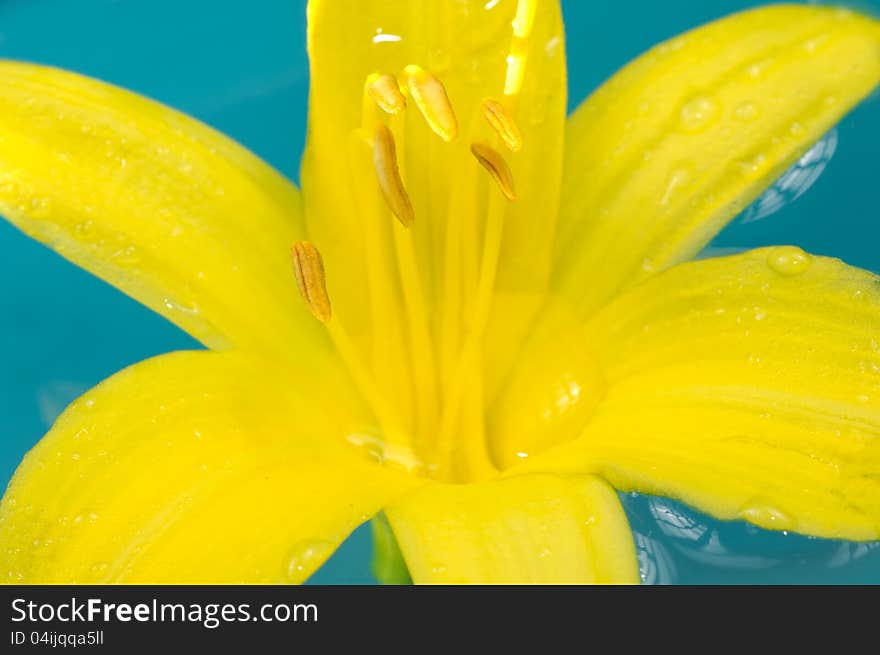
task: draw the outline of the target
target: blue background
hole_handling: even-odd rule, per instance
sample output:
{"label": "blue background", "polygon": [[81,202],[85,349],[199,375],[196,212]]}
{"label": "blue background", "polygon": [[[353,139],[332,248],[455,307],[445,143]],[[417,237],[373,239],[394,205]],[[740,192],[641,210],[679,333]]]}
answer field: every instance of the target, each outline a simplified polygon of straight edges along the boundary
{"label": "blue background", "polygon": [[[305,45],[305,0],[191,1],[169,0],[0,0],[0,56],[58,65],[123,85],[194,115],[236,138],[294,179],[304,142],[308,79]],[[9,479],[19,461],[71,399],[115,371],[151,355],[196,345],[189,337],[133,301],[31,241],[0,220],[0,485]],[[636,495],[623,497],[636,534],[643,579],[648,582],[865,582],[880,583],[880,544],[851,544],[762,531],[741,522],[723,523],[666,500]],[[880,152],[880,103],[875,96],[844,120],[833,137],[803,165],[822,173],[806,194],[799,176],[780,186],[774,198],[784,201],[778,211],[754,221],[760,213],[754,208],[717,238],[715,247],[743,247],[794,242],[810,251],[841,257],[856,265],[880,272],[876,196],[877,156]],[[711,19],[760,3],[725,0],[592,0],[563,1],[567,32],[571,108],[625,62],[655,43]],[[311,581],[316,582],[373,582],[368,570],[370,543],[368,528],[358,530]],[[844,4],[880,15],[880,0],[865,0]]]}

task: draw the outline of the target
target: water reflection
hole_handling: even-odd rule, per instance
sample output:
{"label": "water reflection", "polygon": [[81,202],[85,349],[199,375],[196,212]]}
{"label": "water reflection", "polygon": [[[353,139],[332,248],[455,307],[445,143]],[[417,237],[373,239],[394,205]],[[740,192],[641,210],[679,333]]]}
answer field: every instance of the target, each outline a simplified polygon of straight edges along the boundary
{"label": "water reflection", "polygon": [[621,498],[632,525],[642,579],[645,584],[753,582],[804,582],[804,576],[808,571],[813,582],[836,580],[835,570],[880,559],[880,542],[861,543],[813,538],[793,533],[763,530],[743,521],[718,521],[683,504],[669,499],[637,494],[621,494]]}
{"label": "water reflection", "polygon": [[833,128],[812,147],[765,192],[741,214],[738,222],[744,224],[757,221],[775,213],[801,196],[818,180],[836,151],[838,143],[837,128]]}
{"label": "water reflection", "polygon": [[660,541],[640,532],[634,531],[633,535],[636,548],[639,567],[640,577],[642,584],[663,585],[676,583],[679,576],[674,558],[668,550]]}

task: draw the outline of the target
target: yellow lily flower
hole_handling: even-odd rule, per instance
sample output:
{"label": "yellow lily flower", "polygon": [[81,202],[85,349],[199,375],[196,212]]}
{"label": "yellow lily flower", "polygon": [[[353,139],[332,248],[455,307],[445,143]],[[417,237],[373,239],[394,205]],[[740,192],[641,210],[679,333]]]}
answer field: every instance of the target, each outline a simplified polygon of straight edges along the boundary
{"label": "yellow lily flower", "polygon": [[824,537],[864,540],[880,537],[880,287],[874,275],[788,245],[683,264],[880,82],[880,23],[833,7],[773,6],[737,14],[661,44],[623,69],[567,119],[563,28],[556,0],[512,0],[412,3],[407,0],[311,1],[308,12],[312,78],[308,141],[302,169],[303,194],[257,158],[210,128],[147,99],[68,72],[21,63],[0,63],[0,212],[22,230],[162,314],[211,349],[162,355],[120,372],[74,402],[21,464],[0,505],[0,573],[9,582],[299,582],[310,576],[356,526],[379,514],[377,538],[391,556],[399,550],[415,582],[638,582],[633,539],[614,488],[671,496],[717,517]]}

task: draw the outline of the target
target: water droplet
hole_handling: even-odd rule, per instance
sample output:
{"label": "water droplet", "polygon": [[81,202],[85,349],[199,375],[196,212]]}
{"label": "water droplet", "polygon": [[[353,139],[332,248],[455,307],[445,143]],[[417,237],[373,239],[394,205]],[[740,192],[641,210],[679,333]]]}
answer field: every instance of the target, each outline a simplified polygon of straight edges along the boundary
{"label": "water droplet", "polygon": [[396,43],[402,41],[402,36],[395,34],[387,33],[386,34],[382,28],[377,28],[371,40],[374,44],[387,43]]}
{"label": "water droplet", "polygon": [[754,79],[757,79],[763,76],[764,73],[771,63],[769,59],[766,59],[759,62],[754,63],[747,68],[747,74]]}
{"label": "water droplet", "polygon": [[45,218],[51,213],[52,207],[51,199],[44,197],[33,197],[30,201],[30,207],[27,213],[28,213],[34,218]]}
{"label": "water droplet", "polygon": [[746,160],[741,160],[739,163],[741,170],[748,175],[760,175],[767,163],[767,158],[763,153],[759,153],[750,159]]}
{"label": "water droplet", "polygon": [[419,475],[424,473],[425,463],[417,457],[413,450],[404,445],[387,443],[380,437],[372,434],[354,433],[347,436],[347,441],[352,444],[370,460],[383,465],[398,469],[410,474]]}
{"label": "water droplet", "polygon": [[545,45],[544,51],[548,59],[554,59],[560,51],[561,40],[559,36],[553,36]]}
{"label": "water droplet", "polygon": [[788,276],[793,276],[801,274],[808,270],[812,264],[813,260],[812,256],[806,253],[801,249],[795,246],[781,246],[770,249],[767,254],[767,263],[769,267],[778,273]]}
{"label": "water droplet", "polygon": [[288,562],[287,573],[289,578],[294,581],[300,581],[318,567],[333,552],[334,548],[330,542],[319,540],[306,540],[296,545],[292,550]]}
{"label": "water droplet", "polygon": [[756,104],[752,102],[745,102],[736,107],[734,114],[736,118],[743,121],[750,121],[756,119],[759,115],[759,110]]}
{"label": "water droplet", "polygon": [[757,502],[753,504],[750,504],[744,509],[739,512],[739,517],[760,527],[773,530],[793,530],[795,526],[794,520],[787,514],[776,507]]}
{"label": "water droplet", "polygon": [[690,167],[680,167],[675,169],[670,173],[664,193],[660,200],[660,205],[668,205],[673,197],[684,187],[691,181],[692,176]]}
{"label": "water droplet", "polygon": [[77,223],[74,229],[76,236],[81,239],[85,239],[89,237],[92,233],[94,229],[94,225],[92,220],[86,220],[79,223]]}
{"label": "water droplet", "polygon": [[656,51],[661,54],[664,54],[677,51],[684,47],[687,41],[686,37],[680,36],[669,40],[657,46]]}
{"label": "water droplet", "polygon": [[171,311],[180,312],[188,314],[198,314],[199,312],[197,307],[183,304],[168,298],[163,299],[164,306]]}
{"label": "water droplet", "polygon": [[134,245],[130,245],[113,252],[110,256],[114,263],[121,265],[131,265],[138,262],[139,258],[136,247]]}
{"label": "water droplet", "polygon": [[803,46],[805,51],[811,54],[813,53],[829,40],[829,36],[826,32],[826,34],[821,34],[815,37],[811,38],[804,42]]}
{"label": "water droplet", "polygon": [[719,107],[717,102],[710,98],[705,96],[697,96],[684,104],[681,109],[679,123],[682,130],[691,133],[701,132],[708,128],[719,116]]}

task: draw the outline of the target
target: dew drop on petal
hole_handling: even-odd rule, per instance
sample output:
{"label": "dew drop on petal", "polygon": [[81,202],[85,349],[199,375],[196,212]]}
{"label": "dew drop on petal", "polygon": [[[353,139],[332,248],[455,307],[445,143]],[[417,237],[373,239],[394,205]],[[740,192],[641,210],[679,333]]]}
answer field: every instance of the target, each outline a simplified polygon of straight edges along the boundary
{"label": "dew drop on petal", "polygon": [[813,260],[812,256],[795,246],[781,246],[772,248],[767,252],[767,263],[770,268],[782,275],[789,276],[793,276],[801,274],[808,270],[812,264]]}
{"label": "dew drop on petal", "polygon": [[742,121],[750,121],[756,119],[759,115],[759,109],[755,103],[746,101],[735,108],[734,113],[736,118]]}
{"label": "dew drop on petal", "polygon": [[672,204],[674,198],[691,183],[693,176],[693,171],[691,166],[687,165],[683,165],[673,169],[669,175],[664,192],[660,200],[661,206],[668,206]]}
{"label": "dew drop on petal", "polygon": [[333,545],[329,542],[322,540],[307,540],[295,545],[288,560],[287,575],[292,581],[300,581],[318,567],[333,552]]}
{"label": "dew drop on petal", "polygon": [[778,508],[771,505],[758,502],[749,504],[739,512],[739,517],[765,529],[776,530],[792,530],[795,526],[794,520],[787,514]]}
{"label": "dew drop on petal", "polygon": [[697,96],[684,104],[681,109],[679,119],[680,128],[685,132],[690,133],[696,133],[701,132],[708,128],[719,117],[720,109],[718,103],[711,98],[704,96]]}

